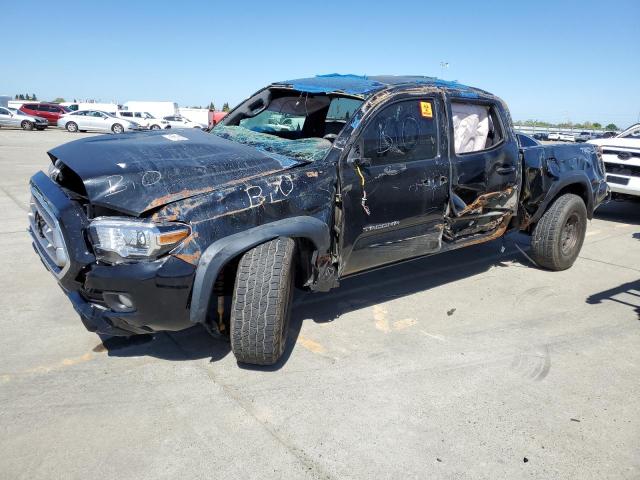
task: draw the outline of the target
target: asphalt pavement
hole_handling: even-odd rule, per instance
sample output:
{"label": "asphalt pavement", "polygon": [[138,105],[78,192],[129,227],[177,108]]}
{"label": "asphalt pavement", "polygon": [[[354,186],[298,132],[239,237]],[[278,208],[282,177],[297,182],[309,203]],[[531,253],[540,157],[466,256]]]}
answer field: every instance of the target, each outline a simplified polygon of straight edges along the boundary
{"label": "asphalt pavement", "polygon": [[288,349],[281,363],[271,368],[247,368],[238,366],[226,342],[211,338],[201,329],[129,339],[103,339],[85,330],[52,276],[42,266],[27,237],[28,179],[35,171],[48,168],[47,149],[82,136],[61,131],[27,132],[4,129],[0,131],[0,260],[3,266],[0,284],[0,479],[243,479],[610,479],[640,479],[640,203],[614,202],[601,208],[588,228],[586,242],[574,267],[562,273],[537,269],[520,250],[527,252],[527,237],[516,235],[501,240],[404,264],[343,281],[340,288],[327,294],[297,294]]}

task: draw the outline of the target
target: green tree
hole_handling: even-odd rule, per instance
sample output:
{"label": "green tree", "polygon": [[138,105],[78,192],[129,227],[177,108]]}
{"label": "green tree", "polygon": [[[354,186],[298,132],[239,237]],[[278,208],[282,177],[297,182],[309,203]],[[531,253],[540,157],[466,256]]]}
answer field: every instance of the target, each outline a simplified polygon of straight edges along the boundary
{"label": "green tree", "polygon": [[616,124],[610,123],[604,128],[607,130],[618,130],[618,128]]}
{"label": "green tree", "polygon": [[65,102],[65,99],[61,97],[58,97],[53,100],[53,103],[60,103]]}
{"label": "green tree", "polygon": [[25,99],[23,94],[19,94],[19,100],[25,100]]}
{"label": "green tree", "polygon": [[601,129],[602,127],[602,125],[598,122],[594,122],[592,125],[594,129]]}
{"label": "green tree", "polygon": [[25,99],[27,100],[31,100],[30,96],[28,95],[30,94],[25,94]]}
{"label": "green tree", "polygon": [[229,112],[230,110],[230,108],[228,102],[226,102],[223,104],[222,111],[225,112]]}
{"label": "green tree", "polygon": [[14,99],[17,100],[19,99],[19,95],[17,94],[16,94]]}
{"label": "green tree", "polygon": [[32,95],[32,100],[35,100],[33,101],[37,100],[36,94],[34,92]]}
{"label": "green tree", "polygon": [[209,105],[209,110],[215,111],[215,106],[213,101],[211,101]]}

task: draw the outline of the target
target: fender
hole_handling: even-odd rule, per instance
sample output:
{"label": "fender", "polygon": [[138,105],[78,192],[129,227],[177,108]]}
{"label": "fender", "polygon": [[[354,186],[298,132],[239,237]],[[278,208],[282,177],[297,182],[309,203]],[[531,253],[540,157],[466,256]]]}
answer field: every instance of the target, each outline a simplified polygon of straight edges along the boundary
{"label": "fender", "polygon": [[561,190],[572,185],[578,185],[585,191],[587,215],[590,220],[593,216],[594,208],[594,194],[588,177],[584,171],[574,171],[561,174],[560,177],[553,180],[545,197],[538,207],[535,213],[531,218],[531,223],[536,223],[542,216]]}
{"label": "fender", "polygon": [[330,237],[328,225],[317,218],[305,216],[299,216],[276,221],[225,237],[212,243],[203,253],[198,263],[191,300],[190,319],[192,323],[204,323],[209,309],[209,304],[214,285],[220,271],[228,261],[258,245],[279,237],[305,238],[310,240],[321,254],[327,253],[330,246]]}

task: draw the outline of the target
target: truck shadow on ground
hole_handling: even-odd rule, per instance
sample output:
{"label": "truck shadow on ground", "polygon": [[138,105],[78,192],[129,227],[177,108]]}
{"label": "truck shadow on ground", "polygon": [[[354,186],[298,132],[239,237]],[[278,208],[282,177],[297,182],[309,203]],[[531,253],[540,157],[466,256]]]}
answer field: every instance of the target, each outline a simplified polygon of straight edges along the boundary
{"label": "truck shadow on ground", "polygon": [[587,298],[586,303],[591,304],[600,304],[606,301],[610,301],[631,307],[638,316],[638,320],[640,320],[640,280],[635,280],[637,281],[628,282],[621,285],[592,295]]}
{"label": "truck shadow on ground", "polygon": [[600,206],[594,213],[594,217],[601,220],[624,223],[634,225],[640,225],[640,202],[632,200],[628,200],[624,201],[611,201],[605,205]]}
{"label": "truck shadow on ground", "polygon": [[[320,323],[332,322],[344,314],[393,299],[400,298],[486,272],[493,267],[531,268],[531,264],[517,248],[516,243],[526,251],[528,247],[528,237],[519,234],[507,235],[504,243],[505,251],[501,252],[502,240],[495,241],[400,264],[343,280],[339,288],[327,293],[317,293],[297,292],[293,306],[287,348],[279,362],[273,366],[263,367],[239,365],[243,368],[264,371],[278,370],[286,363],[295,347],[303,322],[309,320]],[[222,359],[230,353],[230,342],[224,338],[213,338],[200,325],[183,331],[128,337],[102,337],[102,343],[96,347],[96,351],[106,350],[109,356],[124,357],[149,356],[166,360],[181,361],[209,358],[214,362]],[[443,308],[456,307],[452,304]]]}

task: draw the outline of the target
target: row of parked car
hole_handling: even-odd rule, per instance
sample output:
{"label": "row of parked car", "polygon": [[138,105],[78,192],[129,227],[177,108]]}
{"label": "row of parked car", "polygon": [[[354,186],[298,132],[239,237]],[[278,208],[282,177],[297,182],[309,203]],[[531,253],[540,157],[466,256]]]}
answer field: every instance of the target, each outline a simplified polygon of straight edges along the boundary
{"label": "row of parked car", "polygon": [[28,103],[23,105],[18,109],[0,107],[0,126],[18,127],[27,130],[42,130],[50,126],[56,126],[72,132],[83,131],[92,131],[118,133],[140,130],[156,130],[174,128],[193,128],[204,129],[208,126],[190,120],[179,115],[173,115],[157,118],[147,112],[129,111],[106,112],[99,110],[84,110],[72,111],[61,105],[50,103]]}
{"label": "row of parked car", "polygon": [[594,134],[593,132],[583,131],[576,135],[559,132],[544,133],[540,132],[534,134],[533,137],[538,140],[559,141],[570,142],[586,142],[590,140],[601,138],[610,138],[616,136],[617,132],[608,131],[601,134]]}

